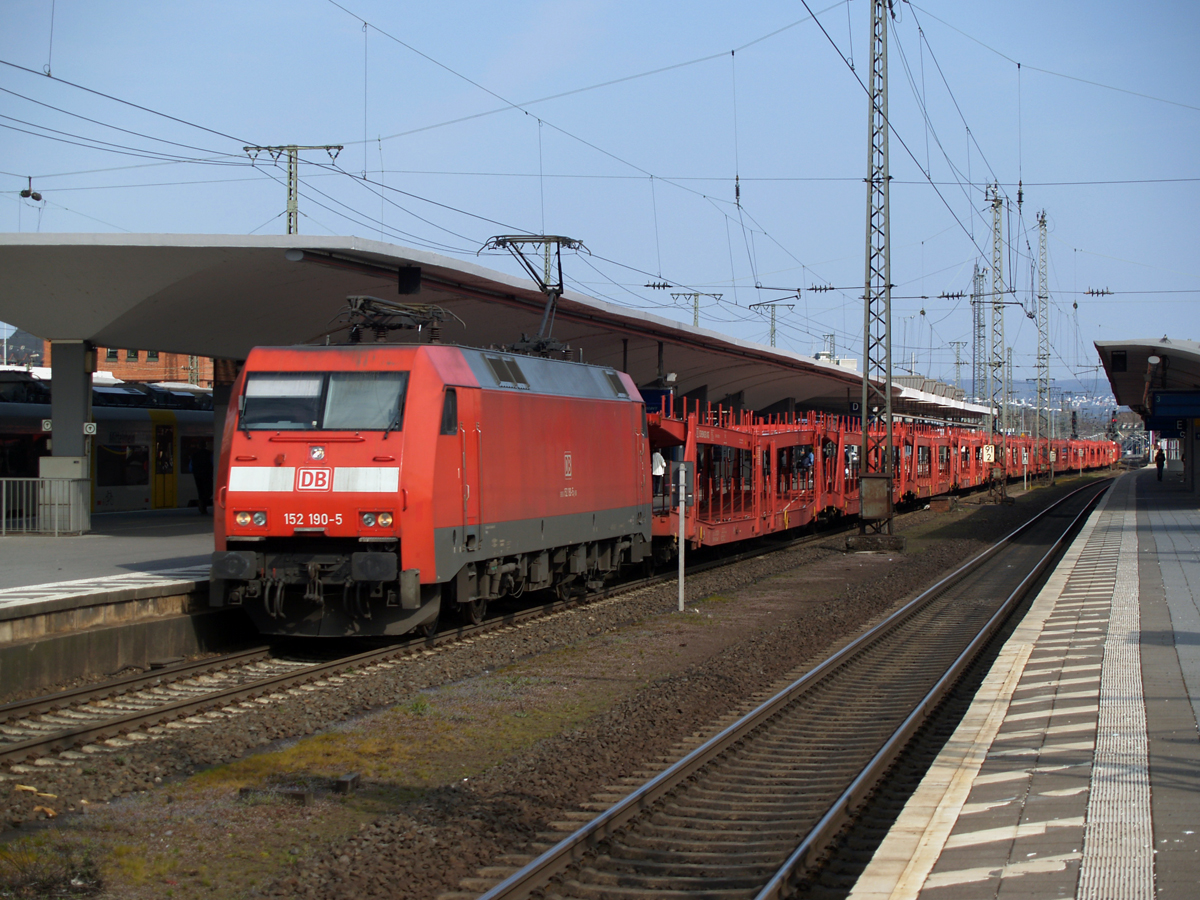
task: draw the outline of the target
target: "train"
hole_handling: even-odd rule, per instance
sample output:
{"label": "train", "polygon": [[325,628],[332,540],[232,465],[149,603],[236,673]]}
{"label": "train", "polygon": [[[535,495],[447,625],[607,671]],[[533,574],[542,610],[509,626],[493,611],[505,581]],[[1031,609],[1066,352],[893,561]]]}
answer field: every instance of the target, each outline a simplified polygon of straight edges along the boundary
{"label": "train", "polygon": [[[93,385],[92,418],[96,425],[90,456],[92,512],[111,512],[196,506],[198,501],[190,467],[198,448],[213,445],[213,418],[211,392],[194,386],[117,383]],[[50,382],[25,371],[0,370],[0,478],[37,478],[40,458],[50,455],[52,435],[43,425],[51,419]]]}
{"label": "train", "polygon": [[[629,375],[609,366],[451,345],[378,343],[253,349],[233,389],[217,470],[210,605],[241,606],[264,635],[319,637],[380,636],[433,632],[443,615],[480,622],[492,600],[551,588],[561,596],[598,589],[624,570],[675,556],[680,538],[680,511],[672,491],[682,465],[692,500],[683,510],[682,539],[691,548],[726,546],[859,512],[860,420],[819,412],[764,416],[646,390],[646,401]],[[1110,467],[1120,456],[1115,443],[1009,437],[994,442],[976,428],[900,422],[895,425],[894,502],[915,501],[1029,473]]]}

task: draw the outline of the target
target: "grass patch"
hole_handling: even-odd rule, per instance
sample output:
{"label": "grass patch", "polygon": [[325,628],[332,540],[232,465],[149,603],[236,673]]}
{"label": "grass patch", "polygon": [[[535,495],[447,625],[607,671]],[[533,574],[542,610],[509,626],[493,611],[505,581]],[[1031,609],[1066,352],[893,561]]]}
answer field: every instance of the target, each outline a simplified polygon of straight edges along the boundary
{"label": "grass patch", "polygon": [[575,726],[605,706],[605,696],[577,686],[564,691],[563,685],[527,672],[508,671],[420,694],[404,704],[366,716],[323,733],[299,739],[274,752],[254,755],[198,774],[190,780],[196,787],[234,792],[243,787],[305,787],[320,791],[332,780],[352,771],[360,773],[365,783],[389,789],[391,801],[419,796],[427,789],[480,772],[541,739]]}
{"label": "grass patch", "polygon": [[0,896],[7,899],[84,897],[97,895],[102,887],[100,876],[89,849],[85,844],[65,840],[59,835],[39,835],[34,837],[16,841],[0,848]]}
{"label": "grass patch", "polygon": [[[147,794],[88,807],[87,814],[60,824],[60,831],[91,846],[107,896],[139,900],[152,897],[192,900],[244,895],[256,885],[287,876],[297,865],[328,846],[335,846],[381,815],[393,813],[435,788],[476,775],[545,738],[571,730],[643,684],[644,647],[616,634],[599,640],[616,654],[589,652],[575,645],[486,675],[420,693],[391,708],[363,715],[317,734],[281,743],[277,748],[199,772],[184,781]],[[330,794],[331,781],[352,771],[362,775],[361,787],[350,795]],[[316,802],[306,808],[272,792],[283,787],[313,790]],[[57,895],[45,893],[7,894],[0,887],[0,899]],[[239,798],[242,787],[265,791]]]}

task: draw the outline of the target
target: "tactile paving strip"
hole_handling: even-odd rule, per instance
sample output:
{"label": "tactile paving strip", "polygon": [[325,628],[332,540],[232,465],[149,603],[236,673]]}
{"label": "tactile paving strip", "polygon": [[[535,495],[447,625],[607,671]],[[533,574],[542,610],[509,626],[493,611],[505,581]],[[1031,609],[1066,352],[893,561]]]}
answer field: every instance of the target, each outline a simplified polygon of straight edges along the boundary
{"label": "tactile paving strip", "polygon": [[1118,527],[1122,536],[1101,674],[1099,723],[1088,807],[1078,895],[1083,900],[1150,900],[1154,895],[1153,849],[1148,758],[1148,743],[1141,670],[1136,513],[1127,507],[1122,520],[1112,522],[1110,527]]}
{"label": "tactile paving strip", "polygon": [[[854,888],[852,900],[970,900],[1003,896],[1067,896],[1121,900],[1153,896],[1153,851],[1146,758],[1146,730],[1139,661],[1137,542],[1132,479],[1122,478],[1104,498],[1006,646],[970,710]],[[1086,885],[1080,881],[1085,855],[1089,869]]]}

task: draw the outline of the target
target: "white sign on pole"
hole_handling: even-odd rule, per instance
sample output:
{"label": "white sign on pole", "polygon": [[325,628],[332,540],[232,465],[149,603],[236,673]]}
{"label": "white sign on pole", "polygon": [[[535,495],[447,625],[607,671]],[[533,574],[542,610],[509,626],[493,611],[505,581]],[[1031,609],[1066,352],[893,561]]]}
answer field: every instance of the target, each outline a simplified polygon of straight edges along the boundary
{"label": "white sign on pole", "polygon": [[678,509],[679,525],[678,548],[678,611],[683,611],[685,606],[685,578],[684,574],[685,562],[685,528],[686,476],[686,469],[685,465],[679,465],[679,502]]}

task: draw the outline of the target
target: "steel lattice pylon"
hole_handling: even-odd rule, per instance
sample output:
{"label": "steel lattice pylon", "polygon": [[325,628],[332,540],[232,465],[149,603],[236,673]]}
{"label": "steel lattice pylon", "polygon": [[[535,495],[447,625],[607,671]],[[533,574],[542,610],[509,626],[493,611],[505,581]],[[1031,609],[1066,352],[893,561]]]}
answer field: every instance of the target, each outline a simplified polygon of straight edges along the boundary
{"label": "steel lattice pylon", "polygon": [[981,402],[990,396],[987,378],[989,353],[984,305],[984,273],[976,262],[972,282],[973,345],[972,391],[974,399]]}
{"label": "steel lattice pylon", "polygon": [[864,358],[861,412],[862,440],[859,459],[860,487],[865,501],[866,483],[870,476],[882,476],[887,485],[887,502],[880,511],[886,514],[868,520],[866,507],[860,519],[863,533],[870,527],[877,533],[892,534],[891,484],[894,477],[894,466],[891,393],[890,292],[888,117],[887,84],[887,20],[884,0],[872,0],[868,175],[864,315]]}
{"label": "steel lattice pylon", "polygon": [[[1048,310],[1047,226],[1045,210],[1038,215],[1039,237],[1037,324],[1038,330],[1037,380],[1037,411],[1035,429],[1035,434],[1039,448],[1041,436],[1049,437],[1049,355]],[[1050,481],[1053,482],[1054,463],[1049,462]]]}
{"label": "steel lattice pylon", "polygon": [[997,431],[996,416],[1006,416],[1005,371],[1004,298],[1002,216],[1003,200],[996,185],[992,185],[993,233],[991,344],[988,400],[996,414],[992,419],[992,433]]}

